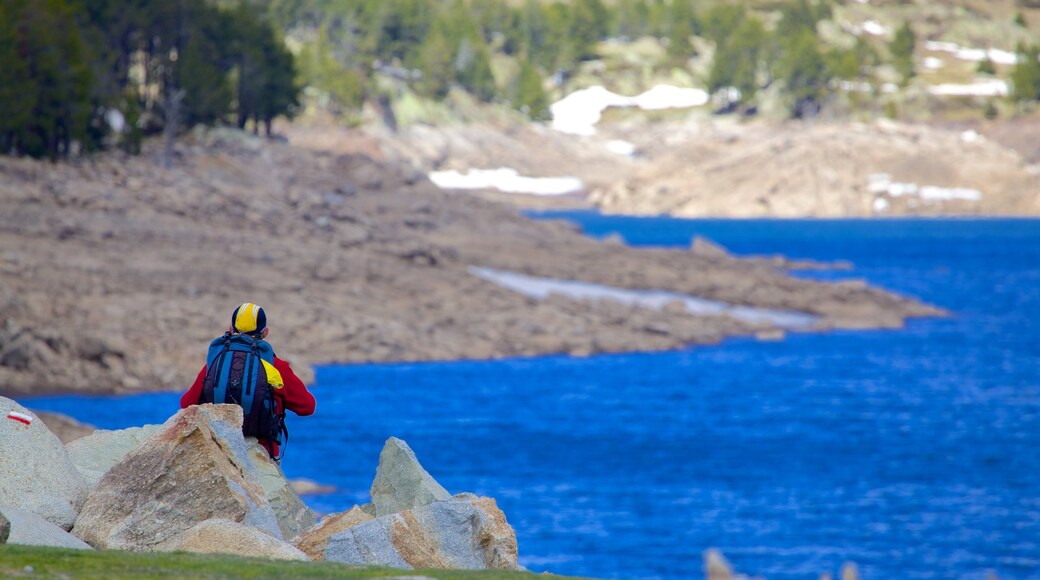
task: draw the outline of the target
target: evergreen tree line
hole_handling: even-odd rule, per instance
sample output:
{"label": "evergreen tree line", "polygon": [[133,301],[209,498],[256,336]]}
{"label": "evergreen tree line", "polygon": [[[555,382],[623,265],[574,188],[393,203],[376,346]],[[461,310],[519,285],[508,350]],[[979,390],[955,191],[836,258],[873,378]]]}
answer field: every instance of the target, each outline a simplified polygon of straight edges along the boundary
{"label": "evergreen tree line", "polygon": [[297,105],[296,64],[281,38],[256,9],[244,3],[223,9],[206,0],[5,0],[0,3],[0,153],[55,158],[69,155],[77,145],[87,152],[116,144],[137,153],[142,136],[164,130],[225,123],[244,128],[252,121],[254,130],[264,124],[268,132],[273,118],[291,113]]}
{"label": "evergreen tree line", "polygon": [[[545,118],[548,104],[543,79],[565,80],[583,61],[596,58],[596,44],[608,38],[631,39],[647,36],[659,38],[667,48],[668,66],[682,65],[697,52],[692,38],[699,36],[715,42],[716,51],[709,80],[711,90],[732,93],[731,106],[747,106],[758,90],[782,79],[793,102],[792,113],[798,117],[813,113],[835,80],[862,78],[881,57],[864,39],[851,50],[823,50],[815,29],[818,21],[832,16],[831,0],[781,0],[775,4],[782,16],[772,32],[744,3],[708,3],[689,0],[592,0],[502,2],[498,0],[274,0],[268,4],[274,19],[287,30],[309,31],[311,39],[300,61],[305,79],[344,108],[357,107],[364,100],[372,73],[396,62],[402,75],[417,72],[413,85],[428,97],[442,98],[452,86],[462,87],[484,101],[507,101],[534,118]],[[489,60],[495,52],[516,58],[520,71],[511,87],[496,87]],[[912,40],[906,60],[912,69]]]}

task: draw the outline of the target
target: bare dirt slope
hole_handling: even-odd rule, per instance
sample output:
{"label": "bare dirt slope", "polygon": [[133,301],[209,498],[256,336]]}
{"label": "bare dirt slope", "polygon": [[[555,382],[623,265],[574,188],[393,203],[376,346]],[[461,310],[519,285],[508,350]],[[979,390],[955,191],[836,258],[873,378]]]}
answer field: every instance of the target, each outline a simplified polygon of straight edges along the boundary
{"label": "bare dirt slope", "polygon": [[821,315],[821,327],[895,327],[906,317],[938,314],[935,309],[855,283],[823,284],[794,279],[764,264],[688,251],[638,250],[585,238],[565,223],[531,222],[512,207],[435,189],[418,170],[361,155],[321,152],[250,138],[232,131],[193,135],[179,145],[175,168],[162,170],[153,151],[135,159],[112,154],[58,164],[0,157],[0,393],[11,394],[60,390],[96,392],[186,388],[200,367],[207,343],[227,327],[232,309],[243,301],[260,302],[268,311],[275,351],[302,367],[315,362],[430,360],[674,348],[762,330],[727,317],[695,317],[672,309],[661,312],[553,298],[539,303],[468,274],[471,265],[634,288],[662,288],[740,304],[800,310]]}

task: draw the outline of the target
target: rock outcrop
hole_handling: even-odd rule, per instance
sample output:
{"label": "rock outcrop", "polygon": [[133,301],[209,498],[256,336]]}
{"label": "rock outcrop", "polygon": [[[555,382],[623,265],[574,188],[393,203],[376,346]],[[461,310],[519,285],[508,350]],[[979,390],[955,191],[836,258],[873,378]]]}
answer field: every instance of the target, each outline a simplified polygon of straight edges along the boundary
{"label": "rock outcrop", "polygon": [[519,567],[515,533],[493,499],[464,494],[452,497],[421,465],[407,443],[394,437],[388,439],[381,453],[377,474],[372,486],[373,504],[364,508],[355,506],[350,511],[328,517],[292,541],[312,559],[358,564],[380,565],[410,569],[414,568],[515,569]]}
{"label": "rock outcrop", "polygon": [[438,501],[422,507],[380,517],[353,527],[329,537],[323,553],[323,560],[357,564],[382,565],[408,569],[423,568],[445,568],[484,569],[491,568],[514,569],[518,567],[515,534],[492,499],[471,497]]}
{"label": "rock outcrop", "polygon": [[0,504],[23,509],[35,513],[64,530],[71,528],[87,496],[87,486],[82,476],[73,464],[58,438],[31,412],[12,400],[0,397],[0,495]]}
{"label": "rock outcrop", "polygon": [[35,513],[25,510],[8,506],[0,506],[0,519],[7,523],[9,532],[4,542],[3,526],[0,524],[0,544],[4,543],[21,545],[54,547],[89,550],[93,549],[81,540],[63,529],[44,519]]}
{"label": "rock outcrop", "polygon": [[156,434],[131,451],[105,474],[87,500],[77,518],[74,533],[94,547],[140,551],[154,549],[201,522],[212,519],[225,519],[249,525],[278,538],[282,537],[277,518],[258,480],[258,472],[249,459],[249,448],[241,434],[242,408],[236,405],[198,405],[182,410],[168,420]]}
{"label": "rock outcrop", "polygon": [[308,560],[307,556],[296,548],[257,529],[238,522],[222,519],[214,519],[204,521],[183,532],[159,547],[160,551],[183,551],[199,553],[222,553],[250,557],[256,557],[283,560]]}
{"label": "rock outcrop", "polygon": [[90,489],[94,488],[103,476],[107,472],[131,451],[152,435],[160,430],[161,425],[146,425],[141,427],[135,427],[119,430],[96,430],[91,434],[66,444],[66,448],[73,463],[83,475]]}
{"label": "rock outcrop", "polygon": [[449,500],[451,496],[419,463],[413,450],[404,441],[392,436],[386,442],[380,456],[376,475],[370,490],[374,515],[378,517],[424,506],[437,501]]}

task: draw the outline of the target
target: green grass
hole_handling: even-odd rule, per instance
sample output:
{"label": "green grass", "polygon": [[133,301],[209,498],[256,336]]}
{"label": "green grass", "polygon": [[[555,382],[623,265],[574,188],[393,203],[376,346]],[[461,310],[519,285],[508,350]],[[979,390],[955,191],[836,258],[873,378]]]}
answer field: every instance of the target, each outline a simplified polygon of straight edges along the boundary
{"label": "green grass", "polygon": [[496,571],[427,570],[409,571],[387,568],[357,566],[327,562],[293,562],[231,556],[185,553],[138,553],[119,551],[91,551],[12,545],[2,545],[0,549],[0,577],[17,578],[105,579],[115,577],[140,579],[163,578],[247,579],[282,578],[334,578],[357,579],[419,576],[445,580],[518,580],[540,578],[564,578],[559,576],[522,572]]}

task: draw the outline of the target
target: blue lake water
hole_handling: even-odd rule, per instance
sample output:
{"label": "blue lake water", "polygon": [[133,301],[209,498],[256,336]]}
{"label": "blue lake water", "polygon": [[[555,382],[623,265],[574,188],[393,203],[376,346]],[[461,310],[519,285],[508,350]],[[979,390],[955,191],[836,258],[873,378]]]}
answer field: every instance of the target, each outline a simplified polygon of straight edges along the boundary
{"label": "blue lake water", "polygon": [[[985,578],[990,570],[1003,579],[1040,578],[1040,220],[895,220],[869,221],[691,220],[607,217],[589,213],[539,214],[541,218],[574,219],[595,237],[617,232],[634,245],[686,246],[694,234],[704,235],[741,254],[781,253],[792,257],[854,261],[854,271],[804,274],[816,278],[856,277],[952,310],[952,318],[913,321],[904,330],[791,335],[785,342],[728,341],[722,345],[665,353],[469,362],[320,367],[313,390],[320,402],[315,417],[290,419],[291,438],[283,466],[288,475],[334,484],[340,492],[306,499],[316,509],[331,513],[365,501],[383,441],[392,434],[408,441],[426,468],[448,489],[495,496],[517,532],[522,564],[533,570],[596,577],[641,578],[700,578],[702,550],[719,547],[739,572],[775,579],[812,579],[854,560],[865,578]],[[108,429],[163,421],[177,406],[177,393],[115,398],[49,397],[23,401],[30,407],[64,412]]]}

